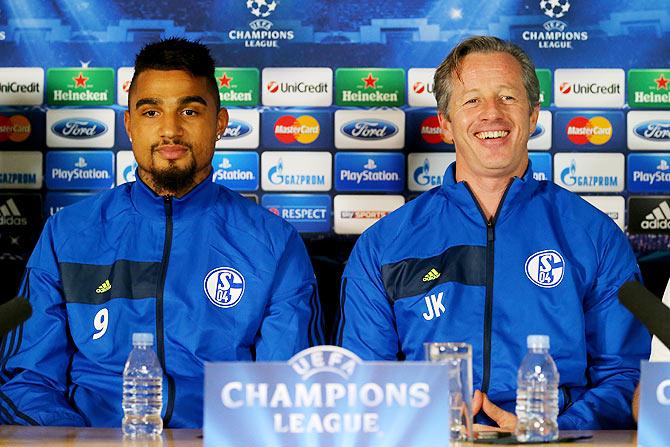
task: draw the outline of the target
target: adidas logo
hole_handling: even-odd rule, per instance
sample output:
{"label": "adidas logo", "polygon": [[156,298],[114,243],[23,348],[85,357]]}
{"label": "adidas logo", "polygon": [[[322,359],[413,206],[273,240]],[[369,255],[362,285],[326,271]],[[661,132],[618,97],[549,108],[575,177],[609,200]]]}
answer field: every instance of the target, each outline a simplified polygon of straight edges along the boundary
{"label": "adidas logo", "polygon": [[433,281],[441,276],[441,273],[439,272],[434,268],[432,268],[423,278],[423,282]]}
{"label": "adidas logo", "polygon": [[645,216],[645,220],[641,224],[641,228],[646,229],[663,229],[665,230],[670,229],[670,206],[667,201],[663,201],[648,214]]}
{"label": "adidas logo", "polygon": [[14,198],[9,198],[4,204],[0,205],[0,225],[15,226],[23,226],[27,225],[27,218],[23,217],[20,212],[13,199]]}
{"label": "adidas logo", "polygon": [[101,294],[111,290],[112,287],[110,282],[107,278],[96,290],[96,293]]}

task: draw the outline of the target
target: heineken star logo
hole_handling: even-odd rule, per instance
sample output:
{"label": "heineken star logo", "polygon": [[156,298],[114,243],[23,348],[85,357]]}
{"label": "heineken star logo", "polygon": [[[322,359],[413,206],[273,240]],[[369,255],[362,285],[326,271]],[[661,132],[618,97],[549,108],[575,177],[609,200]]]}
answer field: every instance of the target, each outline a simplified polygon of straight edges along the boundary
{"label": "heineken star logo", "polygon": [[72,78],[75,82],[75,86],[73,87],[77,88],[80,87],[85,88],[87,87],[86,83],[89,79],[90,78],[84,76],[82,71],[80,72],[77,77]]}
{"label": "heineken star logo", "polygon": [[364,87],[365,89],[370,88],[376,88],[376,82],[380,79],[378,78],[373,77],[372,73],[370,72],[366,78],[361,78],[364,82],[365,83]]}
{"label": "heineken star logo", "polygon": [[670,82],[670,79],[666,79],[664,78],[664,74],[662,73],[658,79],[654,79],[657,85],[656,89],[659,90],[663,89],[668,90],[668,82]]}
{"label": "heineken star logo", "polygon": [[219,82],[219,87],[225,87],[230,88],[230,83],[233,79],[233,77],[229,77],[228,78],[227,73],[224,72],[222,76],[218,78],[217,78]]}

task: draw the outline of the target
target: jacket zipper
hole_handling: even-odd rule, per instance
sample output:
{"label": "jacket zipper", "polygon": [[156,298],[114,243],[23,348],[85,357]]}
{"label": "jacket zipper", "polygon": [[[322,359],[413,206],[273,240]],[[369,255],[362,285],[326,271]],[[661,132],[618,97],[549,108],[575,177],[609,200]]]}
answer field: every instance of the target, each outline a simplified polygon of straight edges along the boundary
{"label": "jacket zipper", "polygon": [[493,217],[488,219],[468,184],[464,182],[466,188],[472,197],[486,225],[487,238],[486,241],[486,282],[485,305],[483,343],[483,360],[482,381],[481,392],[488,393],[490,381],[491,357],[491,344],[492,322],[493,300],[494,260],[495,226],[507,194],[512,184],[513,180],[511,178],[502,196],[497,209]]}
{"label": "jacket zipper", "polygon": [[163,419],[164,425],[167,427],[171,419],[174,406],[175,387],[174,380],[167,372],[165,360],[164,331],[164,290],[168,265],[172,242],[173,225],[172,216],[172,197],[166,195],[164,202],[166,225],[163,254],[161,264],[161,274],[157,290],[156,303],[156,332],[157,342],[156,347],[158,357],[167,380],[168,390],[167,404],[164,418]]}

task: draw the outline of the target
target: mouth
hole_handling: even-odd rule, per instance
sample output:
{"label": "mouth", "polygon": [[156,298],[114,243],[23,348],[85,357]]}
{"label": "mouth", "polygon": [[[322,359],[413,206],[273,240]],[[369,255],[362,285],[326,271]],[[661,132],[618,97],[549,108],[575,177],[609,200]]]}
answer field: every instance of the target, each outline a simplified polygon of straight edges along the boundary
{"label": "mouth", "polygon": [[475,137],[481,140],[485,140],[500,139],[504,138],[509,135],[509,131],[505,130],[490,130],[488,131],[483,131],[475,133]]}
{"label": "mouth", "polygon": [[177,144],[169,144],[165,145],[161,145],[156,147],[155,152],[159,153],[161,157],[166,160],[175,160],[183,157],[189,150],[188,146]]}

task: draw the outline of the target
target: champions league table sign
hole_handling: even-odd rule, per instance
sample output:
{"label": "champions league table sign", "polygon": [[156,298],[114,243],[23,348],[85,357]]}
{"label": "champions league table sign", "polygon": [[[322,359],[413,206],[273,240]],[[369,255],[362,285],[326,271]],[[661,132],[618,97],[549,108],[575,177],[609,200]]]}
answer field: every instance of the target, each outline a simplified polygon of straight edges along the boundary
{"label": "champions league table sign", "polygon": [[293,446],[354,446],[358,447],[406,445],[417,446],[449,446],[449,404],[445,365],[425,362],[364,362],[350,351],[334,346],[317,346],[298,353],[286,363],[222,362],[205,365],[204,446],[241,445],[254,447]]}

